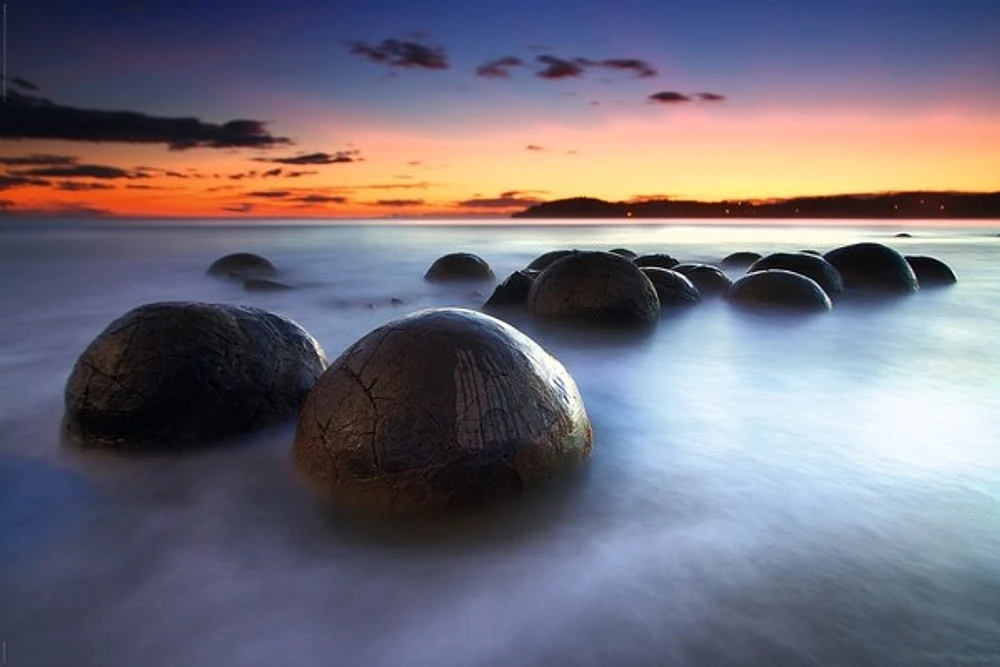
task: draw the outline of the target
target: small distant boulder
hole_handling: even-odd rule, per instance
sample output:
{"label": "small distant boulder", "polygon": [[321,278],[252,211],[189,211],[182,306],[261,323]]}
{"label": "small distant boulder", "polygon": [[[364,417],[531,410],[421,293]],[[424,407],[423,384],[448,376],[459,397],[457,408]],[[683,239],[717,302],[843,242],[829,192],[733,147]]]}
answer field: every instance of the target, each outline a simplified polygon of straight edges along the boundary
{"label": "small distant boulder", "polygon": [[730,254],[721,260],[721,266],[727,268],[747,268],[762,257],[760,253],[749,251],[738,251]]}
{"label": "small distant boulder", "polygon": [[899,232],[894,235],[894,238],[912,238],[912,234],[905,232]]}
{"label": "small distant boulder", "polygon": [[326,359],[317,342],[299,325],[281,316],[256,308],[194,302],[168,302],[143,305],[112,322],[85,350],[74,365],[65,389],[65,431],[68,439],[85,447],[102,447],[131,451],[197,446],[294,417],[311,386],[326,367]]}
{"label": "small distant boulder", "polygon": [[908,255],[903,257],[913,270],[918,280],[920,287],[935,287],[953,285],[958,281],[956,275],[950,267],[942,261],[933,257],[916,255]]}
{"label": "small distant boulder", "polygon": [[257,254],[241,252],[224,256],[215,261],[207,270],[207,274],[216,277],[227,278],[242,281],[248,279],[274,277],[277,273],[277,268],[267,259]]}
{"label": "small distant boulder", "polygon": [[626,258],[627,259],[634,259],[639,255],[632,250],[625,248],[615,248],[608,251],[610,252]]}
{"label": "small distant boulder", "polygon": [[529,312],[537,316],[556,320],[573,321],[600,325],[623,326],[640,326],[655,322],[659,314],[660,304],[652,283],[631,261],[610,252],[588,251],[565,256],[552,264],[535,279],[528,294],[527,304]]}
{"label": "small distant boulder", "polygon": [[591,425],[575,381],[556,359],[518,330],[488,315],[458,308],[423,310],[398,318],[362,337],[334,361],[309,393],[300,416],[293,449],[295,461],[308,478],[339,501],[352,506],[409,514],[469,505],[521,493],[526,487],[587,461],[592,449]]}
{"label": "small distant boulder", "polygon": [[499,307],[525,304],[531,286],[535,279],[525,271],[514,271],[497,286],[486,303],[485,307]]}
{"label": "small distant boulder", "polygon": [[831,250],[823,256],[841,273],[846,290],[856,289],[895,293],[903,293],[912,292],[918,289],[918,282],[913,270],[901,254],[886,245],[874,242],[860,242]]}
{"label": "small distant boulder", "polygon": [[562,258],[580,251],[562,249],[558,250],[549,251],[541,255],[530,262],[526,268],[529,271],[542,271],[554,262]]}
{"label": "small distant boulder", "polygon": [[476,254],[461,252],[445,255],[437,259],[426,272],[424,278],[429,281],[453,281],[476,280],[490,280],[494,278],[494,274],[488,263]]}
{"label": "small distant boulder", "polygon": [[700,302],[700,295],[697,289],[686,276],[671,269],[652,267],[642,267],[641,271],[649,278],[653,285],[662,307],[681,305],[691,305]]}
{"label": "small distant boulder", "polygon": [[838,270],[829,262],[821,256],[803,252],[793,253],[780,252],[765,256],[753,263],[747,273],[772,269],[781,269],[796,272],[810,278],[820,285],[827,294],[832,297],[842,292],[844,288],[843,279]]}
{"label": "small distant boulder", "polygon": [[833,304],[825,291],[813,280],[799,273],[780,269],[769,269],[750,272],[735,281],[726,297],[730,302],[747,307],[816,312],[830,310]]}
{"label": "small distant boulder", "polygon": [[639,256],[633,259],[633,263],[637,266],[642,267],[655,267],[667,269],[671,269],[680,263],[677,259],[666,253],[652,253]]}
{"label": "small distant boulder", "polygon": [[698,290],[699,294],[703,296],[721,296],[727,294],[733,282],[720,268],[713,265],[700,263],[682,263],[675,266],[673,270],[683,274],[689,279]]}

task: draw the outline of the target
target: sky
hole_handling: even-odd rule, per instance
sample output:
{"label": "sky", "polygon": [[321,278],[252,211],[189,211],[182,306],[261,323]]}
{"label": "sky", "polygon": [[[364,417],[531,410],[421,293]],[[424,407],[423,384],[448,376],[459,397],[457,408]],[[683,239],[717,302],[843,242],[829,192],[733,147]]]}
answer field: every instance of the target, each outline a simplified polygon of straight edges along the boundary
{"label": "sky", "polygon": [[447,0],[263,1],[180,0],[6,0],[4,100],[0,104],[0,215],[167,217],[337,217],[508,216],[535,203],[580,195],[622,201],[656,198],[730,200],[909,190],[1000,191],[1000,0],[742,0],[496,1],[489,3]]}

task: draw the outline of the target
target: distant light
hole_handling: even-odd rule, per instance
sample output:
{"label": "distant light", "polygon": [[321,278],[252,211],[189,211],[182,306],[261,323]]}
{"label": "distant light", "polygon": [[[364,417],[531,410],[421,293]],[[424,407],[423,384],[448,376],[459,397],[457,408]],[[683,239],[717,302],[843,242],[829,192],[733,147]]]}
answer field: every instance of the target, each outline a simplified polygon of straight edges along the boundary
{"label": "distant light", "polygon": [[730,213],[730,209],[726,208],[728,209],[725,209],[725,212],[728,216]]}
{"label": "distant light", "polygon": [[945,205],[943,204],[941,204],[939,208],[941,209],[939,210],[945,210]]}
{"label": "distant light", "polygon": [[633,217],[633,213],[632,211],[628,211],[626,214],[626,216],[630,218]]}

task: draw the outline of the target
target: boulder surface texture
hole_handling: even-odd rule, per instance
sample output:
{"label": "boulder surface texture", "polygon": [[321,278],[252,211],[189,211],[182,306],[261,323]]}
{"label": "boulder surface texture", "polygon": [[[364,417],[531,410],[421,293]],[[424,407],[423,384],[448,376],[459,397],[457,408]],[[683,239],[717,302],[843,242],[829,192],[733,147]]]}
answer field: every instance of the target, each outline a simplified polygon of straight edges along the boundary
{"label": "boulder surface texture", "polygon": [[457,307],[418,311],[389,322],[362,337],[333,362],[308,395],[300,417],[293,450],[297,464],[307,476],[335,498],[355,507],[410,513],[461,506],[521,492],[531,482],[554,475],[588,459],[592,446],[590,422],[577,387],[563,366],[523,333],[488,315]]}

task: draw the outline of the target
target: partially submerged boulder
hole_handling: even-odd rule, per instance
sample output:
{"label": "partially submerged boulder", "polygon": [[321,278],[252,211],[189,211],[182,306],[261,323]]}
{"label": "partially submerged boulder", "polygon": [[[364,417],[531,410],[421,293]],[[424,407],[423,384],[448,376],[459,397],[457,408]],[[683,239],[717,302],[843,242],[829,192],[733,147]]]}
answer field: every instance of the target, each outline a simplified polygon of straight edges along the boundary
{"label": "partially submerged boulder", "polygon": [[497,286],[485,304],[486,307],[495,307],[524,305],[534,279],[532,275],[525,271],[514,271]]}
{"label": "partially submerged boulder", "polygon": [[801,274],[813,280],[820,285],[827,294],[832,297],[842,292],[844,288],[843,279],[838,270],[829,262],[821,256],[804,252],[789,253],[785,252],[779,252],[762,257],[750,266],[747,273],[772,269],[782,269]]}
{"label": "partially submerged boulder", "polygon": [[832,306],[830,298],[817,282],[799,273],[781,269],[768,269],[750,272],[735,281],[727,296],[728,301],[741,305],[750,307],[814,312],[831,310]]}
{"label": "partially submerged boulder", "polygon": [[592,446],[590,421],[575,383],[563,366],[523,333],[488,315],[454,307],[420,311],[398,318],[362,337],[333,362],[309,393],[301,414],[293,448],[295,461],[308,477],[336,498],[354,506],[410,512],[465,505],[522,491],[528,484],[559,473],[588,459]]}
{"label": "partially submerged boulder", "polygon": [[957,277],[951,268],[944,262],[934,257],[918,255],[908,255],[904,258],[913,270],[921,287],[935,287],[952,285],[957,282]]}
{"label": "partially submerged boulder", "polygon": [[653,285],[659,299],[661,307],[697,304],[700,300],[700,295],[697,289],[686,276],[671,269],[652,267],[642,267],[641,270],[650,280]]}
{"label": "partially submerged boulder", "polygon": [[732,281],[720,268],[713,265],[701,263],[682,263],[675,266],[673,270],[686,276],[694,285],[702,296],[718,296],[725,295],[732,285]]}
{"label": "partially submerged boulder", "polygon": [[918,290],[918,282],[916,276],[910,266],[901,254],[886,245],[873,242],[861,242],[837,248],[828,252],[824,256],[842,275],[846,290],[857,289],[897,293],[906,293]]}
{"label": "partially submerged boulder", "polygon": [[633,259],[633,263],[637,266],[642,267],[655,267],[667,269],[671,269],[680,263],[677,259],[666,253],[652,253],[639,256]]}
{"label": "partially submerged boulder", "polygon": [[480,257],[472,253],[459,252],[445,255],[437,259],[426,272],[424,278],[430,281],[490,280],[494,278],[494,273],[488,263]]}
{"label": "partially submerged boulder", "polygon": [[193,302],[164,302],[137,307],[111,323],[85,350],[72,369],[65,391],[65,432],[68,439],[83,446],[135,450],[196,446],[294,417],[309,389],[326,367],[325,355],[316,341],[300,326],[284,317],[256,308]]}
{"label": "partially submerged boulder", "polygon": [[610,252],[631,260],[637,257],[638,255],[637,253],[627,248],[618,247],[608,251]]}
{"label": "partially submerged boulder", "polygon": [[721,266],[727,268],[747,268],[762,257],[761,253],[750,251],[738,251],[730,254],[721,260]]}
{"label": "partially submerged boulder", "polygon": [[575,250],[560,249],[546,252],[536,258],[529,263],[526,269],[530,271],[542,271],[556,261],[570,255],[579,252]]}
{"label": "partially submerged boulder", "polygon": [[639,326],[654,323],[659,314],[660,304],[652,283],[630,260],[609,252],[593,251],[574,253],[554,262],[535,279],[528,294],[527,304],[529,312],[540,317],[558,320],[582,322],[591,324],[621,326]]}
{"label": "partially submerged boulder", "polygon": [[242,281],[255,278],[267,278],[275,276],[278,272],[276,267],[265,257],[252,253],[240,252],[224,256],[215,261],[207,270],[208,275]]}

